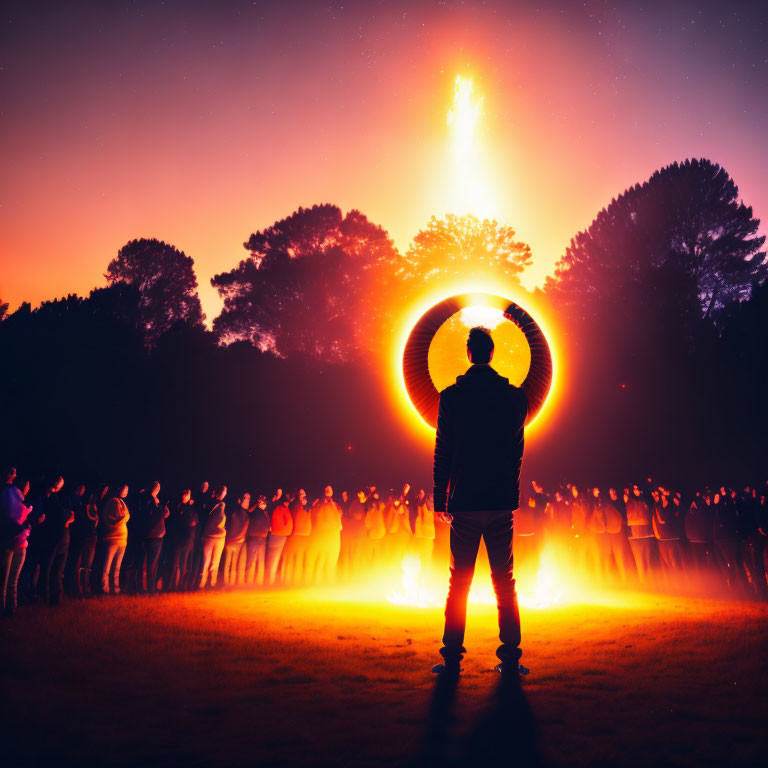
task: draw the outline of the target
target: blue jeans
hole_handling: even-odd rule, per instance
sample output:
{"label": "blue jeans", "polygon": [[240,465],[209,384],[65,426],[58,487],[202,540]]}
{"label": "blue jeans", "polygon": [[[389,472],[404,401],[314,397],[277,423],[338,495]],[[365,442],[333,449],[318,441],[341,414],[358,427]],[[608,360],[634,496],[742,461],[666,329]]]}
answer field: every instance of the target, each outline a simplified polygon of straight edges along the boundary
{"label": "blue jeans", "polygon": [[519,611],[513,575],[513,510],[458,513],[453,517],[450,533],[450,580],[445,612],[445,629],[441,654],[448,661],[461,661],[466,650],[463,646],[466,622],[467,600],[472,581],[481,537],[485,540],[497,602],[500,642],[496,655],[503,661],[517,661],[521,656],[520,644],[521,636]]}

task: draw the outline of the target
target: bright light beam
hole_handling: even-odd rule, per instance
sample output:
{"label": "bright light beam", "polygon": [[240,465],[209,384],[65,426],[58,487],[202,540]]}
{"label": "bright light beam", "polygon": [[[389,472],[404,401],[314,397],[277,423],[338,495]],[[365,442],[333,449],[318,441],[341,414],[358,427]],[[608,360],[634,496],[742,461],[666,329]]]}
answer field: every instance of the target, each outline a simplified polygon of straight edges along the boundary
{"label": "bright light beam", "polygon": [[450,203],[453,208],[450,212],[459,215],[473,214],[482,218],[492,218],[497,214],[481,148],[477,135],[477,130],[483,111],[483,97],[475,95],[472,77],[457,75],[454,85],[453,102],[447,113],[447,123],[451,131],[454,172],[454,177],[451,187],[451,198]]}

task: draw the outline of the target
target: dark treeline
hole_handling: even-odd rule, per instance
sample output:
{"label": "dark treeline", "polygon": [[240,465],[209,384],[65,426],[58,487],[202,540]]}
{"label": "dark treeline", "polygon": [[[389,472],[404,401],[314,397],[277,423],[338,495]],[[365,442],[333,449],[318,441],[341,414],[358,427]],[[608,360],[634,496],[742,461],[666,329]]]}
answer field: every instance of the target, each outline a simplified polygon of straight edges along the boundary
{"label": "dark treeline", "polygon": [[[344,216],[336,206],[325,205],[299,211],[248,239],[244,261],[212,279],[225,303],[210,332],[204,326],[191,257],[157,240],[132,240],[107,266],[108,287],[32,307],[26,304],[0,321],[1,395],[5,404],[0,459],[35,473],[61,472],[73,480],[188,483],[195,477],[255,488],[334,482],[354,487],[372,479],[428,486],[430,468],[424,445],[414,443],[393,414],[386,391],[389,366],[381,345],[401,307],[424,287],[461,274],[463,253],[471,267],[516,282],[532,257],[511,228],[469,217],[433,219],[405,254],[398,253],[385,231],[354,210]],[[768,458],[766,380],[768,369],[768,286],[758,220],[739,199],[737,187],[721,167],[704,160],[671,165],[612,201],[570,245],[540,295],[558,316],[568,360],[568,388],[554,422],[529,445],[525,474],[551,484],[564,479],[622,485],[640,476],[687,484],[740,484],[763,474]]]}
{"label": "dark treeline", "polygon": [[220,347],[212,332],[182,322],[164,334],[153,348],[147,348],[137,326],[138,292],[131,286],[117,285],[93,291],[89,298],[74,297],[46,303],[32,312],[25,306],[0,324],[0,347],[7,362],[2,384],[4,402],[11,404],[2,425],[3,460],[45,475],[60,471],[72,481],[147,482],[160,477],[170,486],[205,478],[225,479],[235,487],[291,487],[298,480],[321,487],[331,477],[336,481],[358,482],[364,467],[382,467],[379,441],[393,445],[395,427],[372,418],[381,384],[375,371],[352,365],[334,365],[321,370],[308,359],[280,359],[242,342]]}
{"label": "dark treeline", "polygon": [[623,482],[633,468],[666,482],[683,482],[687,487],[728,482],[741,486],[762,472],[768,458],[768,405],[764,396],[768,361],[768,290],[763,237],[756,235],[760,222],[740,200],[736,185],[721,167],[706,160],[692,160],[657,171],[646,183],[630,188],[599,213],[587,231],[575,236],[544,291],[560,316],[571,366],[569,399],[556,433],[541,447],[555,466],[564,465],[582,480],[593,467],[606,482]]}

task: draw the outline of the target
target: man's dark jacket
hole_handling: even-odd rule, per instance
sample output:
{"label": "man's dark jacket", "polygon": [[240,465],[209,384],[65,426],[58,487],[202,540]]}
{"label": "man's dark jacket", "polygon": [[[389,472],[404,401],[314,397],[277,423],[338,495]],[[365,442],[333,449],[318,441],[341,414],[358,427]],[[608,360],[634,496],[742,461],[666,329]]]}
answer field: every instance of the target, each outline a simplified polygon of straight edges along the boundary
{"label": "man's dark jacket", "polygon": [[519,485],[524,443],[524,424],[529,404],[523,390],[511,384],[488,365],[473,365],[440,395],[433,471],[435,511],[446,511],[451,514],[473,511],[514,510],[519,507]]}

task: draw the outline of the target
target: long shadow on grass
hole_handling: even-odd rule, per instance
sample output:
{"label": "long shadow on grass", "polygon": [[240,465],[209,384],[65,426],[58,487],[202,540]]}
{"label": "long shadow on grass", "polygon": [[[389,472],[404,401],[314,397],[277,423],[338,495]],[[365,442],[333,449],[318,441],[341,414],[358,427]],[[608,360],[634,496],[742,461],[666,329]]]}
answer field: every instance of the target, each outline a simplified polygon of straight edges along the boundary
{"label": "long shadow on grass", "polygon": [[471,732],[467,741],[467,755],[475,765],[494,765],[501,764],[533,768],[542,765],[539,747],[538,728],[527,698],[518,681],[501,676],[488,705],[481,715]]}
{"label": "long shadow on grass", "polygon": [[464,766],[505,765],[535,768],[542,765],[539,748],[538,728],[526,696],[518,681],[502,677],[492,692],[488,702],[468,734],[462,738],[457,738],[453,731],[456,724],[455,701],[459,681],[457,677],[441,676],[437,679],[428,711],[422,749],[409,763],[415,766]]}

